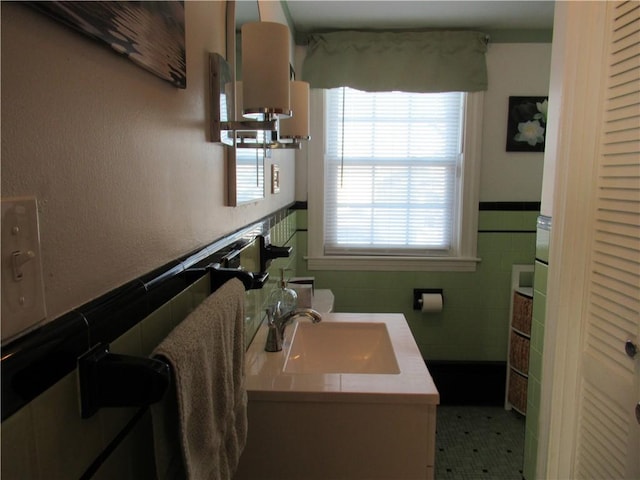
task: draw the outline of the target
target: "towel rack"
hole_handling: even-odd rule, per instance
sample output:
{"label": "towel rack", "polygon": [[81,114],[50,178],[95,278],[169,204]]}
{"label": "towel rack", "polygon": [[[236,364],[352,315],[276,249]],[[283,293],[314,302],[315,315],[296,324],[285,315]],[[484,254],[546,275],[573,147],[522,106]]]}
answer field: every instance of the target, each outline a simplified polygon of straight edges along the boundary
{"label": "towel rack", "polygon": [[[81,418],[91,418],[100,408],[109,407],[147,406],[160,400],[168,388],[171,375],[169,365],[159,357],[148,358],[110,353],[108,344],[99,343],[78,358],[78,376],[80,399],[80,410]],[[205,267],[188,269],[187,273],[197,273],[208,272],[211,278],[211,293],[232,278],[236,278],[243,282],[244,290],[262,288],[269,274],[255,274],[234,268],[223,268],[217,263]]]}
{"label": "towel rack", "polygon": [[271,244],[270,234],[258,236],[260,251],[260,267],[262,272],[266,272],[272,260],[278,258],[289,257],[293,251],[293,247],[289,246],[276,246]]}
{"label": "towel rack", "polygon": [[246,290],[255,289],[261,289],[266,282],[269,276],[268,272],[250,272],[234,268],[224,268],[218,263],[214,263],[203,267],[188,268],[187,273],[199,273],[206,271],[210,274],[211,286],[211,291],[214,291],[229,280],[235,278],[242,282]]}
{"label": "towel rack", "polygon": [[92,348],[78,359],[79,388],[80,398],[80,412],[82,418],[91,418],[101,407],[145,406],[156,402],[161,399],[169,385],[170,371],[168,364],[156,358],[147,358],[109,353],[109,346],[101,343]]}

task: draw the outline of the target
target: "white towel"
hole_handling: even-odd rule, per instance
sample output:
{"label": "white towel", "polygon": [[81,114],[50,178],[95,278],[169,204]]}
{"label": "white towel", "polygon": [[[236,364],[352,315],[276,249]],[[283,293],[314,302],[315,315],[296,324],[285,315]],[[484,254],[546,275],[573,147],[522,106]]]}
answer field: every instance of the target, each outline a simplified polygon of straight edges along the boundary
{"label": "white towel", "polygon": [[172,386],[161,402],[152,405],[157,474],[159,479],[228,480],[233,476],[246,441],[247,431],[247,398],[244,383],[244,305],[245,291],[242,283],[234,278],[221,286],[167,336],[152,354],[164,357],[170,364],[173,376]]}

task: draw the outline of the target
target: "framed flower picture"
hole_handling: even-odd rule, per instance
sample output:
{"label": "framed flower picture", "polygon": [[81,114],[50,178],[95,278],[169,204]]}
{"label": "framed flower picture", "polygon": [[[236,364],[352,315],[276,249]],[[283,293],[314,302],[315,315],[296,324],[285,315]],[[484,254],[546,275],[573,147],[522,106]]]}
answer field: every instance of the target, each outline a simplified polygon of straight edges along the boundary
{"label": "framed flower picture", "polygon": [[518,96],[509,96],[509,104],[507,128],[506,151],[519,152],[543,152],[545,143],[547,116],[548,97]]}

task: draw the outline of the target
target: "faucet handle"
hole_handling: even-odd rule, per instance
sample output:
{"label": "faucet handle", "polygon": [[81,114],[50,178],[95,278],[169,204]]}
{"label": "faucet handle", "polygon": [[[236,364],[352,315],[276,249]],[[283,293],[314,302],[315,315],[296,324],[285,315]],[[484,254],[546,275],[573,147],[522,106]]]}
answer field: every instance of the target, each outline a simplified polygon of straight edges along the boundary
{"label": "faucet handle", "polygon": [[267,322],[269,326],[275,326],[275,307],[271,306],[265,309],[265,310],[267,317]]}
{"label": "faucet handle", "polygon": [[279,299],[278,302],[277,300],[273,306],[272,305],[273,310],[272,312],[274,316],[274,319],[277,320],[282,316],[283,312],[283,307],[282,303]]}

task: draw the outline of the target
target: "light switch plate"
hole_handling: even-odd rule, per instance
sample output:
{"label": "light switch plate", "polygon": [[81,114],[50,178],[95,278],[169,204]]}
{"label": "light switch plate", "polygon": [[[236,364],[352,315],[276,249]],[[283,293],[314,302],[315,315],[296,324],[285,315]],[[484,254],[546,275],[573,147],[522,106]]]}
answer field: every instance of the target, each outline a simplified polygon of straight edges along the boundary
{"label": "light switch plate", "polygon": [[0,315],[2,344],[30,330],[46,318],[38,220],[37,202],[34,197],[1,199],[1,249],[2,299]]}
{"label": "light switch plate", "polygon": [[271,167],[271,171],[272,187],[271,191],[272,194],[276,194],[280,192],[280,173],[279,166],[276,164],[272,164]]}

